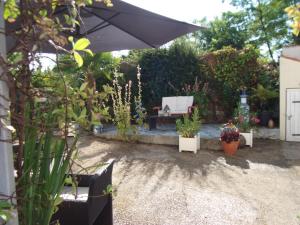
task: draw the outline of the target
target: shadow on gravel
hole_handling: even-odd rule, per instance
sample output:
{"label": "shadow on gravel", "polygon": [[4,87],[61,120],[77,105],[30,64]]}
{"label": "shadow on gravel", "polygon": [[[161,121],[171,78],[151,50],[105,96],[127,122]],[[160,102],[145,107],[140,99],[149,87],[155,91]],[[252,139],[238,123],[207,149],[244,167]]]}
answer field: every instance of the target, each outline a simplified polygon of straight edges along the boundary
{"label": "shadow on gravel", "polygon": [[249,162],[260,164],[266,164],[275,166],[283,168],[288,168],[294,166],[300,166],[300,143],[284,142],[277,140],[270,140],[256,139],[254,142],[254,148],[245,148],[239,149],[236,155],[232,157],[225,156],[226,162],[227,164],[236,166],[240,167],[244,169],[249,169]]}
{"label": "shadow on gravel", "polygon": [[[220,165],[220,159],[224,159],[227,165],[239,167],[243,169],[250,169],[249,163],[264,164],[272,165],[277,167],[286,168],[300,165],[300,143],[290,143],[273,140],[264,140],[258,139],[254,141],[255,147],[239,149],[236,155],[231,157],[227,156],[221,151],[210,151],[202,150],[195,154],[188,152],[179,153],[176,147],[172,146],[153,145],[130,143],[103,140],[92,136],[86,136],[79,142],[79,148],[82,153],[80,157],[82,162],[86,162],[91,165],[113,158],[118,162],[122,160],[126,162],[123,166],[124,171],[123,176],[127,176],[128,172],[138,167],[140,172],[145,175],[145,179],[140,181],[147,184],[147,177],[157,176],[158,181],[162,179],[167,179],[179,169],[187,179],[191,178],[196,174],[206,177],[209,172],[210,164]],[[121,177],[121,183],[124,178]]]}

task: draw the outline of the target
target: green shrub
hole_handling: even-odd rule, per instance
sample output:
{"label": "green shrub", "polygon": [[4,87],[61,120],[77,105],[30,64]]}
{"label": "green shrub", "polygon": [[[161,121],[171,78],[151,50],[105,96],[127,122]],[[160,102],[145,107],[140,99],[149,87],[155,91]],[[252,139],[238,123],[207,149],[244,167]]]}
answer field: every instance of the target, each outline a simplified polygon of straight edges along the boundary
{"label": "green shrub", "polygon": [[[186,41],[177,41],[168,49],[155,49],[131,52],[128,57],[124,58],[121,64],[121,71],[127,81],[130,80],[137,83],[135,69],[138,64],[142,66],[142,72],[143,76],[141,80],[143,89],[143,102],[148,113],[152,114],[152,107],[161,105],[162,97],[170,96],[189,95],[194,95],[195,103],[201,107],[201,115],[204,120],[206,116],[212,115],[216,120],[216,111],[224,111],[226,118],[232,117],[233,111],[240,99],[240,90],[246,89],[249,95],[253,95],[253,90],[260,84],[271,89],[278,90],[278,83],[279,73],[277,67],[260,58],[260,54],[259,50],[250,45],[241,50],[237,50],[231,47],[226,47],[220,50],[206,53],[200,53],[190,44]],[[194,91],[192,87],[188,91],[186,86],[194,86],[196,77],[201,85],[205,85],[205,89]],[[258,100],[254,98],[250,98],[250,103],[252,110],[258,111],[260,107]],[[133,93],[137,93],[138,89],[132,88]],[[274,99],[274,102],[279,100]]]}
{"label": "green shrub", "polygon": [[191,119],[190,120],[189,115],[184,115],[183,120],[183,121],[180,119],[176,120],[176,128],[178,132],[182,137],[187,138],[193,138],[199,131],[201,126],[201,122],[199,114],[199,110],[196,108],[194,111]]}
{"label": "green shrub", "polygon": [[[136,74],[135,69],[138,64],[141,66],[143,75],[141,79],[143,90],[143,102],[146,109],[150,114],[153,106],[161,105],[162,97],[171,96],[177,96],[183,94],[181,88],[186,83],[192,83],[196,76],[200,76],[199,61],[197,52],[189,45],[183,42],[176,42],[168,49],[154,49],[139,51],[140,52],[134,51],[125,58],[121,64],[121,72],[124,73],[126,80],[131,80],[136,83]],[[137,93],[137,89],[133,88],[133,93]]]}

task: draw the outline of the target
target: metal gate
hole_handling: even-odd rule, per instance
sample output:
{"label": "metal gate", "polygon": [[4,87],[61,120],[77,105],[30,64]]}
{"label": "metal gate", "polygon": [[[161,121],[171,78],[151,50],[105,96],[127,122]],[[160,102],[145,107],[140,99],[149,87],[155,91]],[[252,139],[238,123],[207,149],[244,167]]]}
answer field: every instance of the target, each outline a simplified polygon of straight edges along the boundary
{"label": "metal gate", "polygon": [[287,116],[286,127],[286,140],[289,141],[299,141],[300,143],[300,89],[287,89],[287,111],[286,118]]}

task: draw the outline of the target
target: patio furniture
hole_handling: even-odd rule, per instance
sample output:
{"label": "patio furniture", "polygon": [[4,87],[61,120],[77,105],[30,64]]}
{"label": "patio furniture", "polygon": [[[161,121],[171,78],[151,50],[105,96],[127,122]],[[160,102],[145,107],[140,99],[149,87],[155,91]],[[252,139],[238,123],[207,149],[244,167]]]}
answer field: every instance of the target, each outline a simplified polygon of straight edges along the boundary
{"label": "patio furniture", "polygon": [[182,117],[183,116],[179,114],[177,115],[161,116],[157,115],[149,116],[149,120],[148,122],[149,126],[149,130],[153,130],[157,128],[157,123],[159,120],[163,120],[167,119],[168,120],[173,120],[171,119],[175,120]]}
{"label": "patio furniture", "polygon": [[60,225],[113,225],[112,202],[112,198],[111,194],[104,193],[108,186],[112,184],[112,172],[114,160],[110,160],[110,161],[93,175],[75,175],[78,182],[78,188],[75,194],[71,186],[66,186],[63,191],[61,195],[63,202],[59,206],[59,210],[53,215],[52,220],[53,222],[58,220]]}
{"label": "patio furniture", "polygon": [[176,119],[181,117],[186,114],[191,114],[194,107],[193,104],[194,97],[192,96],[175,96],[173,97],[163,97],[162,100],[162,106],[160,107],[153,107],[153,111],[157,111],[157,115],[153,115],[149,117],[149,129],[151,130],[156,129],[157,123],[158,120],[163,119]]}
{"label": "patio furniture", "polygon": [[167,106],[170,115],[181,115],[188,114],[192,113],[194,97],[192,96],[176,96],[172,97],[163,97],[162,99],[162,103],[161,107],[153,107],[153,111],[154,110],[158,111],[158,115],[162,115],[164,114],[164,110]]}

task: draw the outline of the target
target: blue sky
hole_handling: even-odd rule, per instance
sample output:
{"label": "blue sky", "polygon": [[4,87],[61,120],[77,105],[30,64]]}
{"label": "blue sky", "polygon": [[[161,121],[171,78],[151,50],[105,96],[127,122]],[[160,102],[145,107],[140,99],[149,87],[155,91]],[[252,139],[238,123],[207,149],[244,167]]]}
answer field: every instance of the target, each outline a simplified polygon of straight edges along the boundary
{"label": "blue sky", "polygon": [[[233,11],[236,9],[228,3],[228,0],[224,3],[220,0],[124,0],[124,1],[137,6],[156,13],[178,20],[191,23],[196,19],[201,19],[205,17],[209,20],[211,20],[218,16],[222,15],[222,12],[229,11]],[[44,58],[45,59],[41,59],[43,67],[45,68],[54,66],[53,62],[48,59]],[[113,55],[118,56],[125,54],[129,51],[120,51],[118,52],[114,52]],[[51,55],[47,54],[48,57],[51,57]]]}

